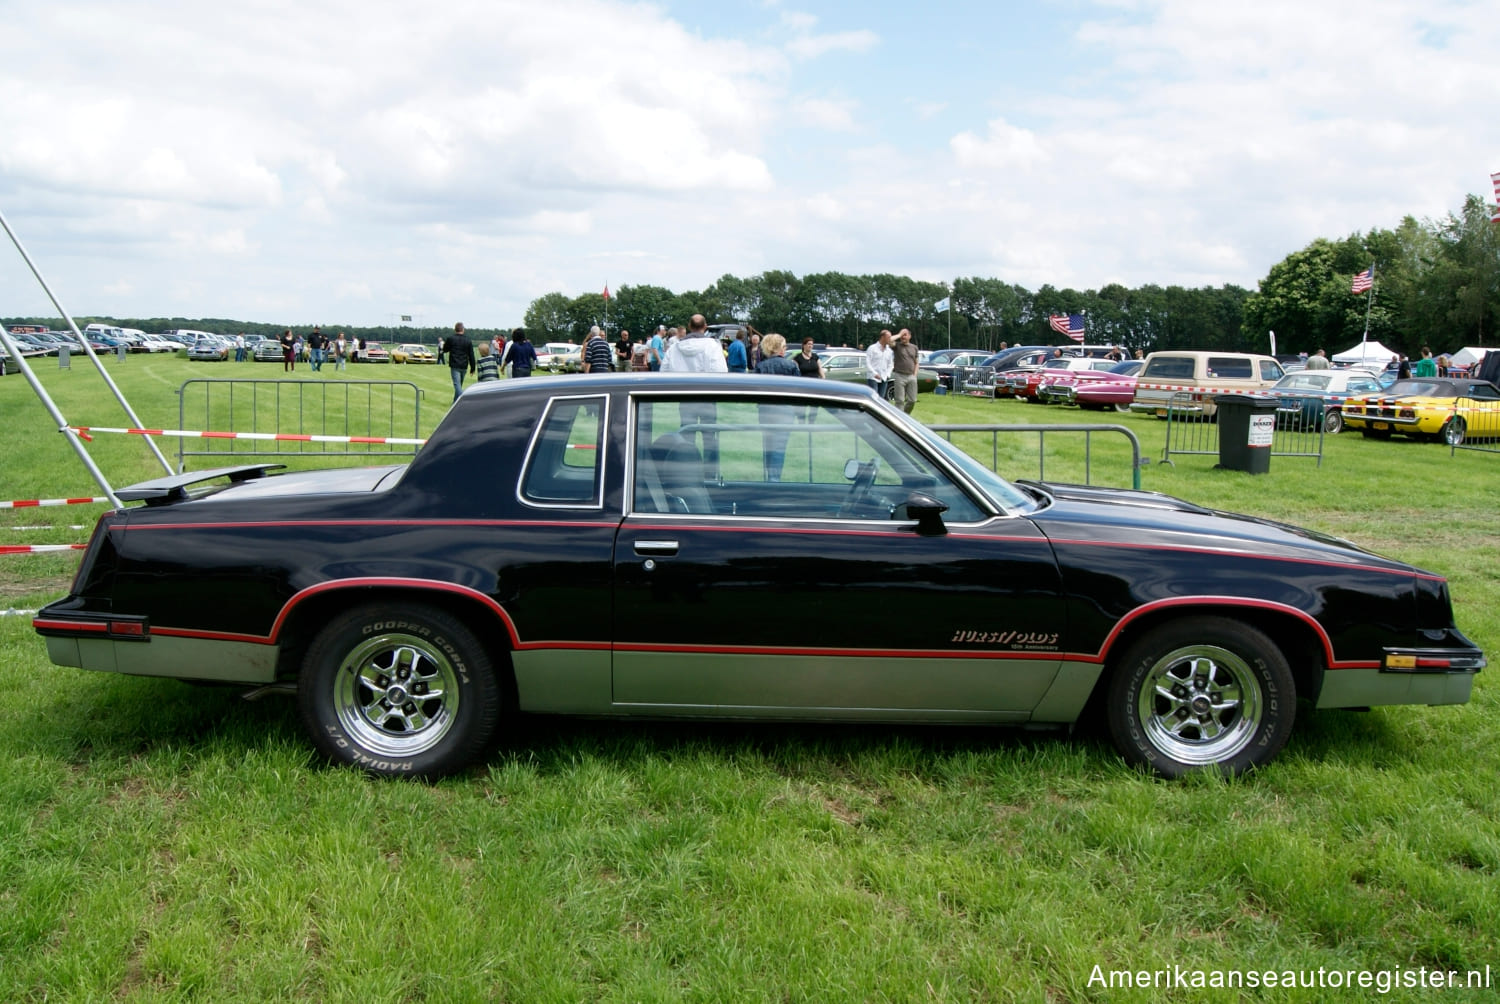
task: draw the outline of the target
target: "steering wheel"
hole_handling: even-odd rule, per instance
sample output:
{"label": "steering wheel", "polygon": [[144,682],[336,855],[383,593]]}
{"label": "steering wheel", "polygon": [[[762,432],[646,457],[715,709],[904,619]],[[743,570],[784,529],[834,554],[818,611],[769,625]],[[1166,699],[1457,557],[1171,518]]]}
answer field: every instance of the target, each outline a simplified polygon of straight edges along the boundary
{"label": "steering wheel", "polygon": [[868,460],[859,463],[853,478],[853,483],[845,500],[840,507],[838,515],[842,517],[857,516],[869,499],[877,475],[878,457],[872,457]]}

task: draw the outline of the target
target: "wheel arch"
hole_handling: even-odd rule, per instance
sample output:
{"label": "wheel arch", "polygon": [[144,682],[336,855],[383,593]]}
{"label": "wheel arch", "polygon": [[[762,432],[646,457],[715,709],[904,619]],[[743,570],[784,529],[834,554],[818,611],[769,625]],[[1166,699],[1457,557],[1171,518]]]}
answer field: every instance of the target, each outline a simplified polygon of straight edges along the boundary
{"label": "wheel arch", "polygon": [[1219,617],[1240,622],[1261,631],[1276,645],[1286,659],[1291,670],[1298,697],[1316,702],[1331,655],[1331,644],[1315,620],[1296,608],[1264,601],[1205,597],[1148,604],[1122,619],[1101,650],[1103,668],[1085,706],[1090,713],[1099,711],[1114,675],[1120,671],[1119,659],[1142,636],[1168,623],[1190,617]]}
{"label": "wheel arch", "polygon": [[300,673],[307,650],[323,626],[339,613],[354,607],[375,604],[389,604],[395,611],[414,602],[437,608],[457,618],[476,635],[496,665],[506,706],[516,708],[516,685],[510,655],[517,642],[514,626],[504,608],[490,597],[474,589],[450,583],[426,580],[353,579],[329,581],[300,591],[285,604],[272,631],[272,639],[281,647],[277,675],[279,680],[295,680]]}

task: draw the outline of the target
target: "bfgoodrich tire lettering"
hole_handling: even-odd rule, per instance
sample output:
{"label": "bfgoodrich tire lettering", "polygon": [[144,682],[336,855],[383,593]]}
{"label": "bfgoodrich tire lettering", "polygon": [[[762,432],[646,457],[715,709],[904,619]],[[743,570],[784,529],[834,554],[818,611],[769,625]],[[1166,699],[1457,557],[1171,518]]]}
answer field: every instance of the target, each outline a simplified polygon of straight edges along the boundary
{"label": "bfgoodrich tire lettering", "polygon": [[380,775],[438,777],[462,768],[484,754],[495,737],[501,713],[501,692],[491,659],[472,632],[453,616],[435,607],[370,605],[350,611],[333,619],[310,645],[298,686],[298,702],[303,722],[316,746],[331,759]]}
{"label": "bfgoodrich tire lettering", "polygon": [[1169,778],[1197,770],[1212,769],[1235,775],[1272,759],[1289,738],[1295,715],[1295,690],[1290,668],[1280,650],[1259,630],[1226,617],[1193,617],[1156,628],[1129,647],[1118,663],[1109,688],[1107,716],[1112,739],[1128,761]]}

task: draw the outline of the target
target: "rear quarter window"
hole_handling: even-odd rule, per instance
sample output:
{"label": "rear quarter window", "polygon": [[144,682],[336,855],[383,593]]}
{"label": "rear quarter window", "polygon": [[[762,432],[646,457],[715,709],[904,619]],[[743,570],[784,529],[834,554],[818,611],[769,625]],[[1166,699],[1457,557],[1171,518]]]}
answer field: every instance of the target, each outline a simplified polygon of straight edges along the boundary
{"label": "rear quarter window", "polygon": [[1253,360],[1231,357],[1210,357],[1208,361],[1208,371],[1207,375],[1211,378],[1228,379],[1254,379]]}
{"label": "rear quarter window", "polygon": [[602,508],[602,459],[607,397],[592,397],[555,399],[550,402],[533,438],[523,472],[519,493],[523,501],[535,506],[577,508]]}

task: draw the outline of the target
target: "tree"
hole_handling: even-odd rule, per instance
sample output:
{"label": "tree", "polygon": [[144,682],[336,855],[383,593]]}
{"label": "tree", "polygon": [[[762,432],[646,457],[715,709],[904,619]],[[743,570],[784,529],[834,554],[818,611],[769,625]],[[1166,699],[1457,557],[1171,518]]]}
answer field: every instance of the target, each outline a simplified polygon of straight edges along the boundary
{"label": "tree", "polygon": [[543,295],[532,302],[524,314],[524,324],[528,331],[528,337],[537,342],[566,340],[571,334],[572,325],[569,313],[569,299],[562,292],[551,292]]}

